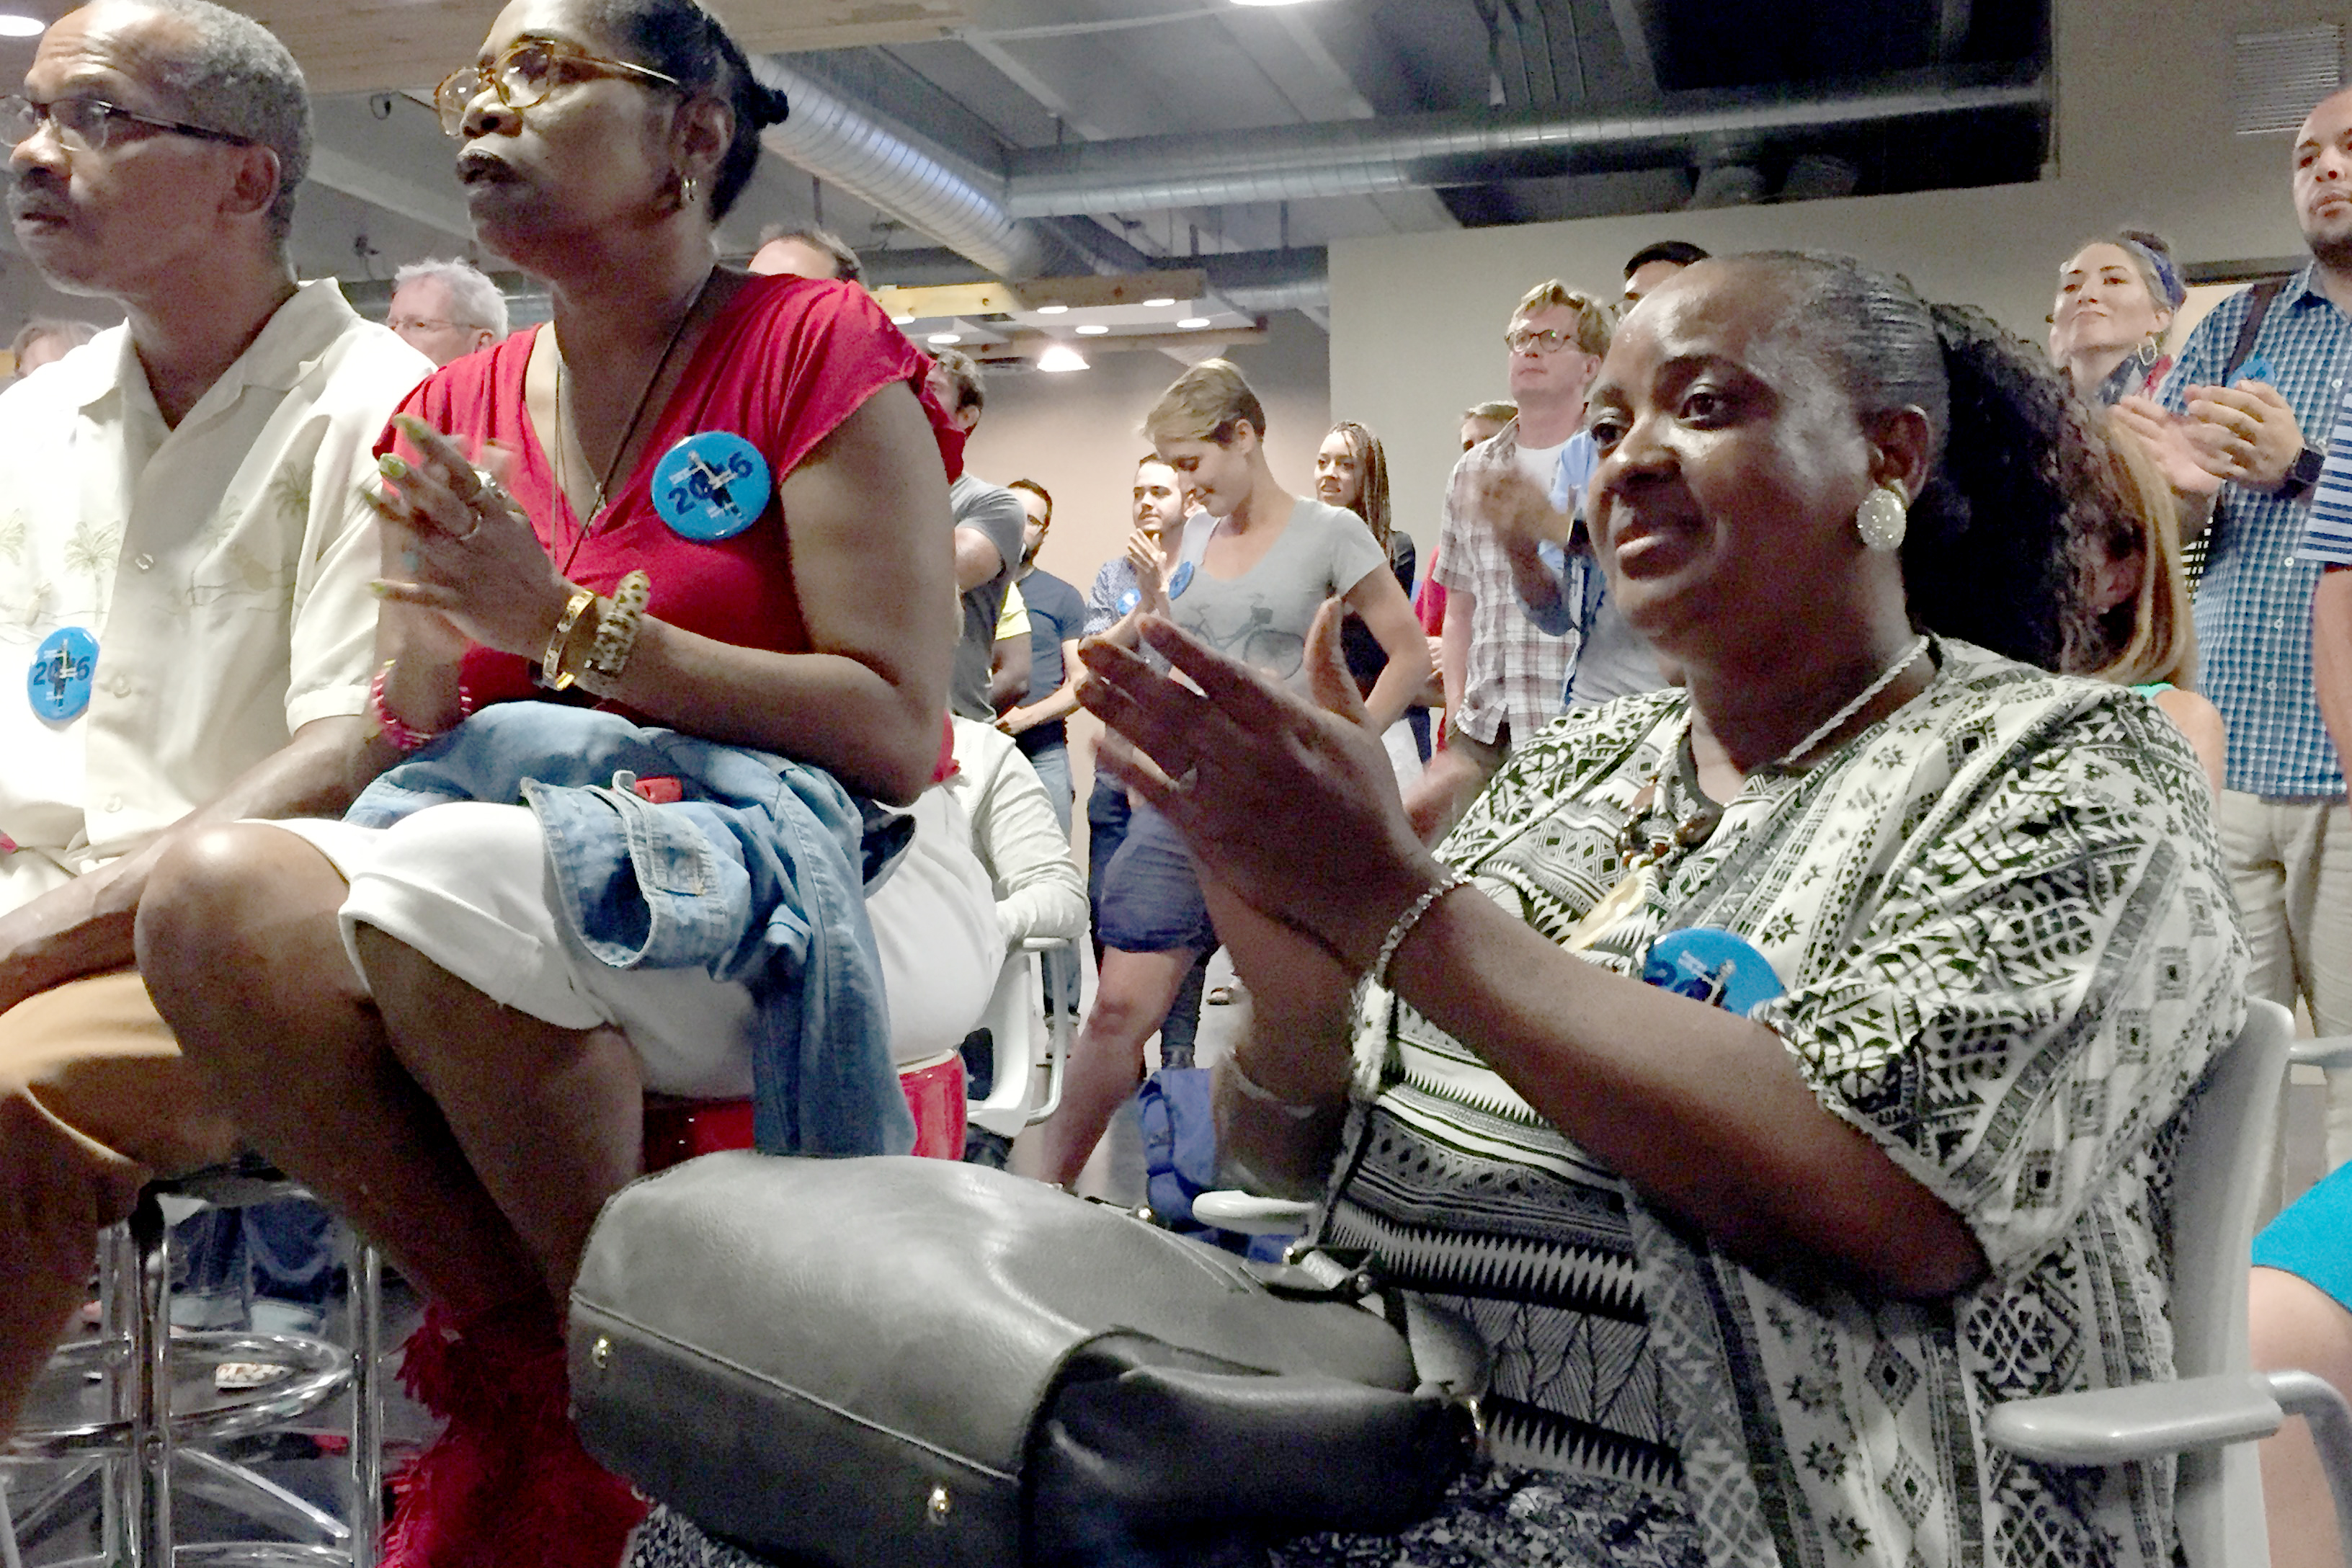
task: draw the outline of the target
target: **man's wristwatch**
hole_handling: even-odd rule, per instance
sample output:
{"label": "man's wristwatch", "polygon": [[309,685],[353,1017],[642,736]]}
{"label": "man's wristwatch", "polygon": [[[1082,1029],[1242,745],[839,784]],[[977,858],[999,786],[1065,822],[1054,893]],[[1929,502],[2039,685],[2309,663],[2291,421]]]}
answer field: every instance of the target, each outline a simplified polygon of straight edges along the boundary
{"label": "man's wristwatch", "polygon": [[2323,455],[2305,446],[2300,451],[2289,468],[2276,493],[2280,499],[2298,501],[2310,492],[2315,485],[2323,467]]}

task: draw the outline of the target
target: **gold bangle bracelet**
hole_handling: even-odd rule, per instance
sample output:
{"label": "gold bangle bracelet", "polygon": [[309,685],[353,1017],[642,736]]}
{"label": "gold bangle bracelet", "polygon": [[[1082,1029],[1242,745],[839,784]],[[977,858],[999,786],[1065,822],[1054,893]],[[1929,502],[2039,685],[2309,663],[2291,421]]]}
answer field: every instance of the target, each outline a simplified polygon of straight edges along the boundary
{"label": "gold bangle bracelet", "polygon": [[539,683],[549,689],[562,691],[574,683],[575,676],[563,668],[570,639],[582,616],[597,597],[591,589],[575,588],[553,629],[541,661]]}

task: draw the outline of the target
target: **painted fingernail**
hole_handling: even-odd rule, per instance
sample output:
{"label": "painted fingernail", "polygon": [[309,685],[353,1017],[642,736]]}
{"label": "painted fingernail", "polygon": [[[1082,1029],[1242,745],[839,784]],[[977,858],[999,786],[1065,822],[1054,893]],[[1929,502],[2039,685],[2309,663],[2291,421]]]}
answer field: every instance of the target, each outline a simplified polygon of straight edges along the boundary
{"label": "painted fingernail", "polygon": [[388,582],[382,580],[373,580],[370,584],[370,591],[373,596],[382,599],[391,597],[392,586]]}
{"label": "painted fingernail", "polygon": [[380,458],[378,463],[379,471],[386,479],[395,480],[405,479],[413,471],[409,465],[394,454],[387,453]]}

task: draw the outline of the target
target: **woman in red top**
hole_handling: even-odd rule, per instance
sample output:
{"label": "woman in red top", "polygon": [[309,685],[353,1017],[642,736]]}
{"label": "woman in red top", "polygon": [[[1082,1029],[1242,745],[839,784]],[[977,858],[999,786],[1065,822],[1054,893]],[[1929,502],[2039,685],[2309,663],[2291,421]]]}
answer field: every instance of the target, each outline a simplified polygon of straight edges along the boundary
{"label": "woman in red top", "polygon": [[[946,477],[959,441],[919,395],[926,363],[860,289],[826,281],[744,277],[716,268],[712,229],[751,174],[759,128],[784,112],[716,22],[689,0],[515,0],[438,98],[482,242],[551,283],[554,322],[446,367],[415,394],[384,463],[382,675],[373,700],[383,734],[356,764],[370,777],[479,703],[548,695],[531,682],[569,677],[643,721],[824,767],[853,792],[904,804],[932,779],[941,748],[952,600]],[[613,1563],[642,1505],[587,1461],[564,1423],[559,1310],[599,1205],[638,1172],[642,1092],[656,1068],[625,1007],[567,1027],[507,996],[478,952],[420,950],[391,918],[352,921],[345,902],[379,882],[511,934],[518,961],[562,958],[507,930],[547,900],[530,849],[444,836],[437,866],[378,874],[337,837],[239,824],[191,846],[151,895],[142,961],[187,1053],[221,1087],[248,1138],[377,1240],[436,1306],[408,1356],[407,1381],[452,1421],[405,1485],[387,1563]],[[460,804],[417,813],[408,823],[529,819],[519,807]],[[728,483],[753,467],[734,437],[750,442],[775,484]],[[639,571],[651,580],[641,616],[623,579]]]}

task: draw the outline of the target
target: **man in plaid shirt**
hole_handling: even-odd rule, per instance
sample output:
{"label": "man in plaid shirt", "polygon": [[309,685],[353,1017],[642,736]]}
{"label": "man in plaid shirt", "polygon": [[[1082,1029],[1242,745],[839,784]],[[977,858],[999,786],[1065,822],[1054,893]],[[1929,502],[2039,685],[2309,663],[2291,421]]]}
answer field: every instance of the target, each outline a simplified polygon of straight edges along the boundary
{"label": "man in plaid shirt", "polygon": [[[2286,1005],[2304,998],[2322,1036],[2352,1032],[2352,814],[2347,813],[2345,775],[2330,745],[2315,682],[2313,629],[2322,565],[2300,550],[2323,462],[2303,433],[2328,430],[2352,375],[2352,90],[2325,100],[2305,122],[2294,150],[2293,189],[2300,225],[2314,258],[2273,295],[2234,372],[2230,363],[2258,302],[2251,289],[2224,300],[2192,332],[2160,394],[2163,410],[2135,398],[2120,405],[2121,421],[2164,447],[2191,450],[2209,478],[2176,458],[2164,464],[2177,487],[2213,494],[2209,554],[2195,605],[2203,689],[2228,725],[2226,787],[2219,804],[2221,836],[2253,961],[2254,989]],[[2330,1114],[2331,1159],[2352,1157],[2352,1094],[2337,1092]]]}
{"label": "man in plaid shirt", "polygon": [[1517,307],[1506,333],[1510,382],[1519,417],[1464,456],[1451,477],[1433,576],[1447,594],[1441,671],[1449,715],[1445,749],[1434,756],[1407,802],[1415,827],[1433,842],[1467,806],[1520,740],[1559,714],[1576,647],[1574,636],[1551,636],[1533,622],[1520,603],[1507,552],[1477,505],[1483,471],[1490,465],[1513,466],[1547,494],[1584,484],[1592,466],[1591,443],[1582,432],[1585,394],[1608,347],[1612,316],[1601,301],[1552,279],[1530,290]]}

